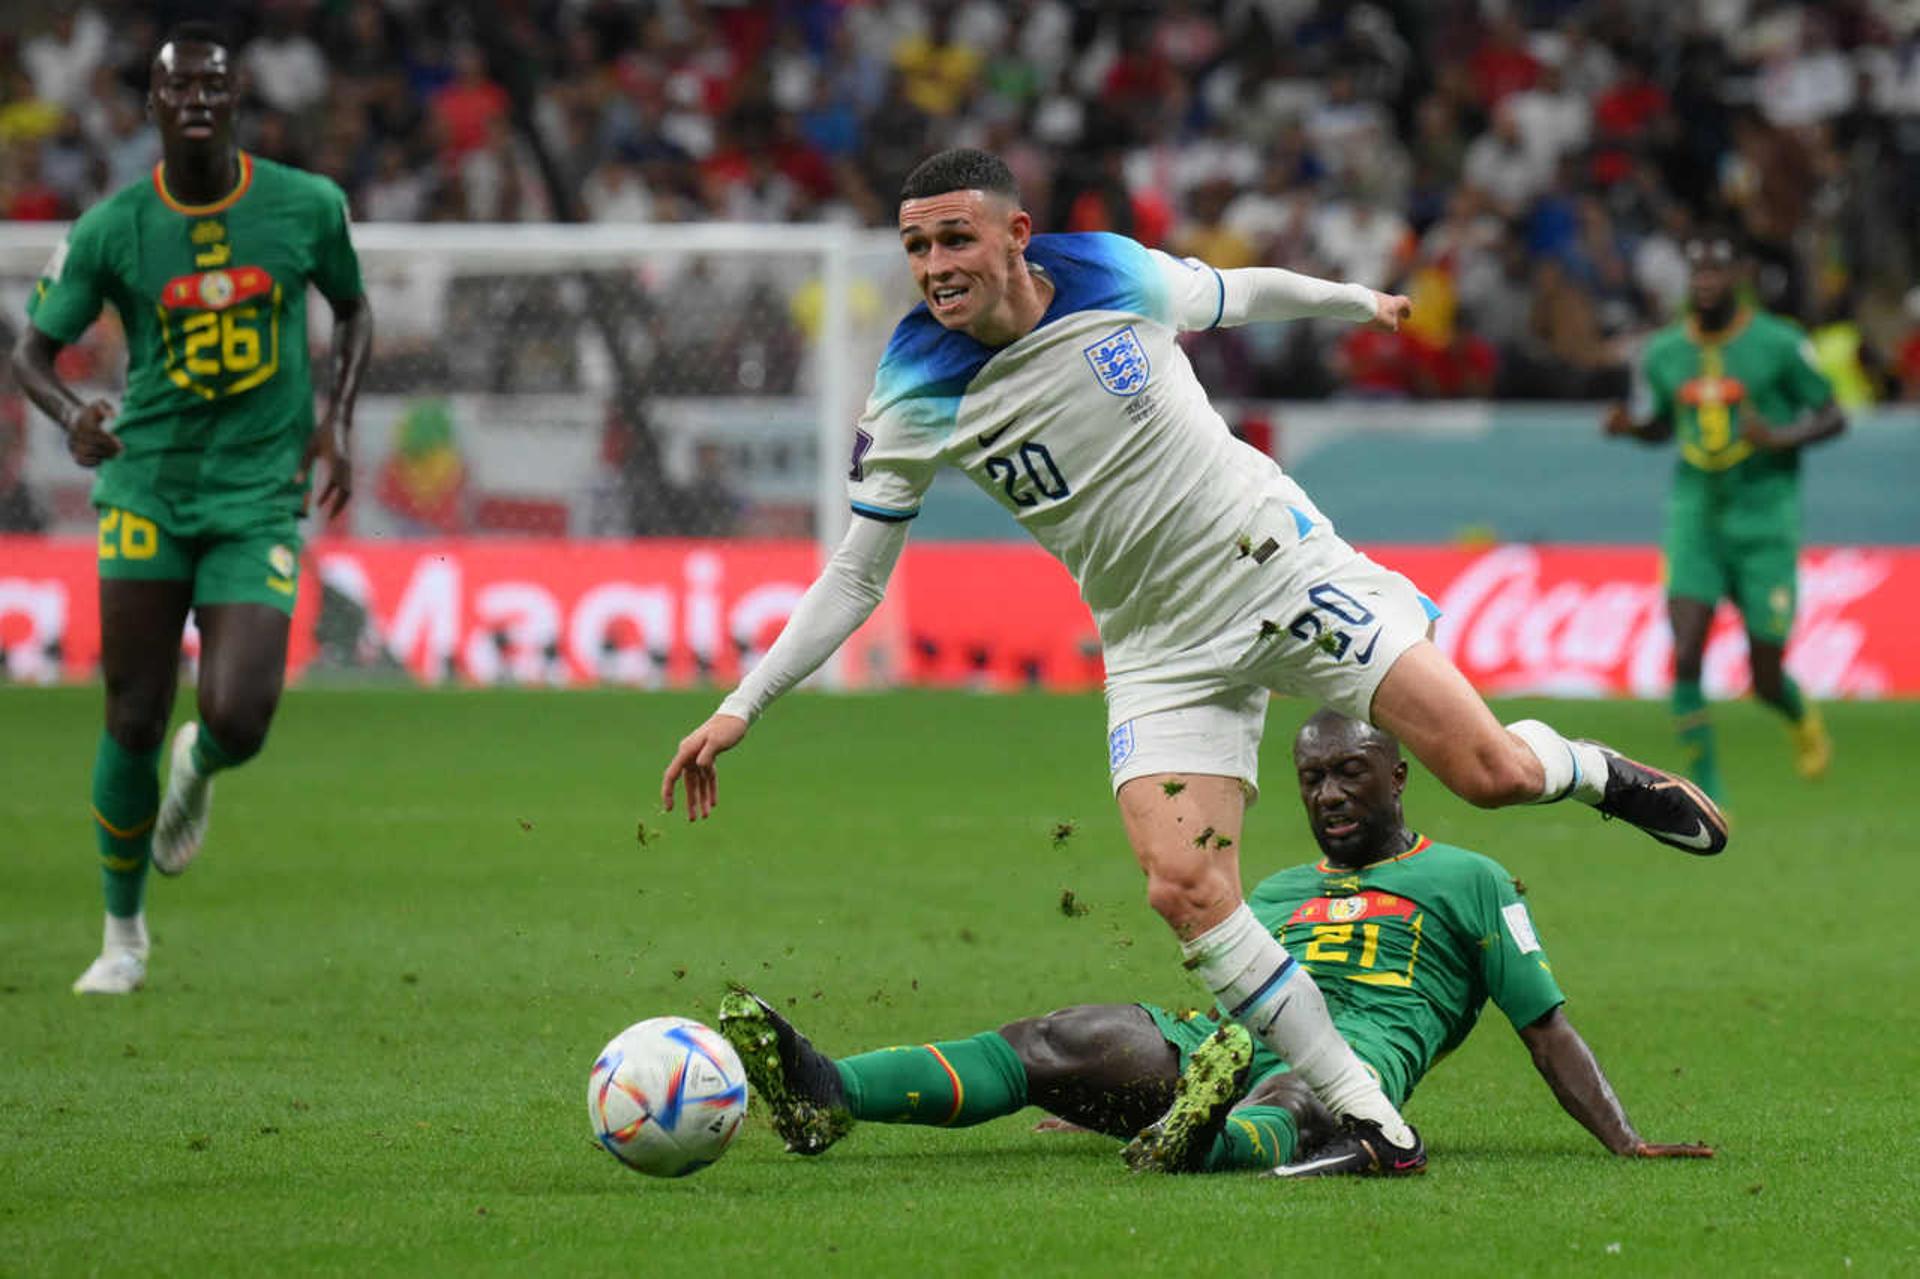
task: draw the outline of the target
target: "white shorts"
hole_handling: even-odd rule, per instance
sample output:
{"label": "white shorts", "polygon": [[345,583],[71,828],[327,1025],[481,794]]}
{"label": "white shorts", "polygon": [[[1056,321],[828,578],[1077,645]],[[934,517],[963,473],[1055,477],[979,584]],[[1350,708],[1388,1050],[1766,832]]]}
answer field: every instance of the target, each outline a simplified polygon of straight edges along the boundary
{"label": "white shorts", "polygon": [[1217,635],[1150,668],[1108,680],[1110,774],[1114,790],[1135,777],[1170,771],[1238,777],[1257,796],[1257,753],[1263,730],[1269,691],[1301,698],[1370,723],[1373,694],[1399,657],[1427,636],[1439,611],[1405,576],[1378,565],[1321,526],[1299,543],[1301,552],[1268,596]]}

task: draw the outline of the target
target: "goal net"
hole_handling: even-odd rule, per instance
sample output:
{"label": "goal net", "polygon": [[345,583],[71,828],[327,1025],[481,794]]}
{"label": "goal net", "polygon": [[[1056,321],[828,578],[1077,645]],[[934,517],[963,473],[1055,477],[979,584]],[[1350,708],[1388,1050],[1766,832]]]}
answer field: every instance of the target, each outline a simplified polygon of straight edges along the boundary
{"label": "goal net", "polygon": [[[845,473],[855,417],[892,324],[913,300],[893,236],[829,225],[685,225],[365,224],[353,229],[378,335],[352,434],[356,493],[345,517],[326,529],[309,521],[310,561],[328,607],[314,622],[310,660],[329,667],[404,666],[429,679],[672,682],[733,675],[778,627],[823,544],[837,541],[846,522]],[[51,546],[94,536],[88,474],[70,462],[58,433],[0,378],[0,528],[17,564],[34,534]],[[0,335],[11,347],[32,289],[64,231],[57,225],[0,225]],[[111,307],[59,364],[76,389],[117,398],[124,384],[125,347]],[[309,297],[315,392],[324,396],[331,315],[317,294]],[[68,646],[79,640],[86,602],[71,590],[61,600]],[[759,569],[779,563],[781,588],[753,597]],[[0,635],[17,677],[25,640]],[[570,586],[579,564],[603,566]]]}

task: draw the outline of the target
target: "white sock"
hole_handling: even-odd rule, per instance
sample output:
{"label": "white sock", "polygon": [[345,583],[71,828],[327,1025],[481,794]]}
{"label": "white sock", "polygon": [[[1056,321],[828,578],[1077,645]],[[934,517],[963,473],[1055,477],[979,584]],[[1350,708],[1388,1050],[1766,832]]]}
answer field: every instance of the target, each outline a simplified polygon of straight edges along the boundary
{"label": "white sock", "polygon": [[105,917],[103,950],[128,950],[144,959],[149,952],[149,939],[143,912],[130,917],[118,917],[108,913]]}
{"label": "white sock", "polygon": [[1338,1116],[1352,1116],[1378,1124],[1386,1138],[1398,1145],[1411,1145],[1412,1134],[1380,1086],[1332,1024],[1323,997],[1313,979],[1260,924],[1244,902],[1227,919],[1182,947],[1187,962],[1232,1016],[1290,1065],[1294,1073]]}
{"label": "white sock", "polygon": [[1524,743],[1541,763],[1546,779],[1542,794],[1534,803],[1552,803],[1571,797],[1592,806],[1598,804],[1604,796],[1609,769],[1604,752],[1594,743],[1568,740],[1543,721],[1525,720],[1508,725],[1506,730]]}

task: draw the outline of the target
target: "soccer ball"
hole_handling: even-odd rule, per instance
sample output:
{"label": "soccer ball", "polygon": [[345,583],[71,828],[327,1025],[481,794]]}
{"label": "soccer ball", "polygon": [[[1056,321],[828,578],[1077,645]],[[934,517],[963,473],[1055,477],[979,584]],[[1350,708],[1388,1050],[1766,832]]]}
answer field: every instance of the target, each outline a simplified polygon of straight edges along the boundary
{"label": "soccer ball", "polygon": [[716,1161],[737,1135],[748,1107],[745,1073],[736,1052],[720,1035],[699,1022],[672,1015],[643,1020],[621,1032],[601,1051],[591,1070],[587,1103],[595,1136],[610,1153],[633,1169],[654,1177],[686,1176]]}

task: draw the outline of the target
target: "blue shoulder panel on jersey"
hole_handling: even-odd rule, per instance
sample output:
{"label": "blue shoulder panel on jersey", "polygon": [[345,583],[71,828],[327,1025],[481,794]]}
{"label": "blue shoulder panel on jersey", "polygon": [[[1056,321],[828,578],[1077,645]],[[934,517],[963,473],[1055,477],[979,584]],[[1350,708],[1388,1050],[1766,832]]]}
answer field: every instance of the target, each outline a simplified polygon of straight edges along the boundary
{"label": "blue shoulder panel on jersey", "polygon": [[1077,233],[1034,236],[1025,257],[1045,270],[1055,286],[1055,295],[1040,323],[1044,324],[1082,310],[1105,310],[1133,313],[1161,323],[1168,323],[1171,300],[1158,266],[1146,248],[1130,238],[1110,233]]}
{"label": "blue shoulder panel on jersey", "polygon": [[965,388],[996,352],[965,333],[945,329],[932,316],[924,303],[920,303],[897,325],[875,374],[875,395],[890,411],[910,425],[943,433],[953,428]]}

